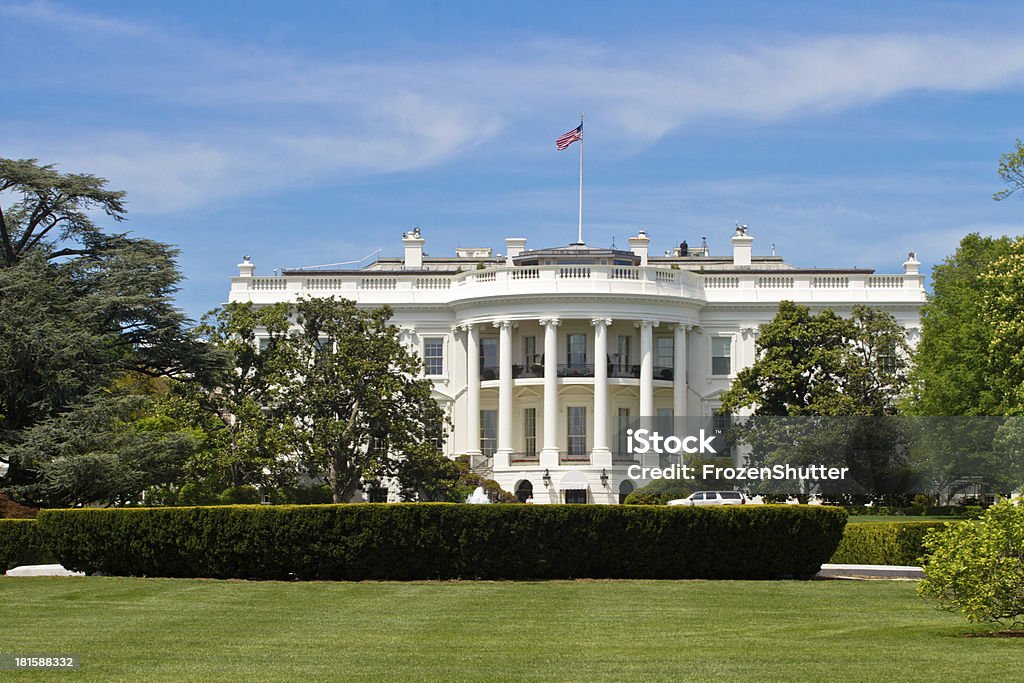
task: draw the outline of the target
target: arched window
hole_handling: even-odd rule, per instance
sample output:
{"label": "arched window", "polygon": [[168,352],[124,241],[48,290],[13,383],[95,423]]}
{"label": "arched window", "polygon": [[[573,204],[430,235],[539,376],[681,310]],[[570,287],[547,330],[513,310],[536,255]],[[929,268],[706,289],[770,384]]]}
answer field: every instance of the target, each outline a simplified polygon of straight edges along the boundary
{"label": "arched window", "polygon": [[533,484],[528,480],[523,480],[516,485],[515,492],[516,497],[520,502],[525,503],[527,499],[532,497],[533,493]]}
{"label": "arched window", "polygon": [[623,504],[626,498],[635,488],[632,482],[627,479],[622,481],[619,486],[619,504]]}

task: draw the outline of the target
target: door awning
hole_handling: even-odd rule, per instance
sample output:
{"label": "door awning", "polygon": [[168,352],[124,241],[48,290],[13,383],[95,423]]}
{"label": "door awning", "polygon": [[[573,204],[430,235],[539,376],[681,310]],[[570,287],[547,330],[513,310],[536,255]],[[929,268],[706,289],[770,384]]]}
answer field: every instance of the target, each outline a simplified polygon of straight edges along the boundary
{"label": "door awning", "polygon": [[588,482],[585,476],[580,471],[569,471],[564,474],[559,481],[557,486],[558,490],[588,490]]}

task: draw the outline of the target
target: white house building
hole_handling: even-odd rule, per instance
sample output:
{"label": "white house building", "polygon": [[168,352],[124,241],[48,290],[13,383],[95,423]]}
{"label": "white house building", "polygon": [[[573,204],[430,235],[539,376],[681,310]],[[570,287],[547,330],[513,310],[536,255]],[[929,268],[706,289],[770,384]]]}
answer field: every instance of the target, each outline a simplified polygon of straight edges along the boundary
{"label": "white house building", "polygon": [[390,305],[405,341],[424,359],[424,374],[433,381],[436,398],[456,425],[444,448],[451,457],[467,453],[475,467],[524,499],[530,493],[536,502],[616,503],[642,482],[627,475],[628,466],[639,462],[626,452],[618,427],[637,419],[713,415],[737,370],[753,363],[758,326],[772,320],[782,299],[849,316],[855,304],[869,305],[891,313],[915,343],[925,294],[917,258],[911,252],[900,274],[878,274],[866,269],[806,269],[787,264],[780,256],[752,256],[753,238],[744,226],[736,228],[730,256],[710,256],[706,247],[688,248],[685,242],[664,257],[648,254],[649,239],[643,231],[629,239],[629,251],[575,245],[527,250],[525,238],[506,238],[504,256],[486,248],[458,248],[454,257],[427,257],[419,228],[403,235],[404,257],[382,258],[359,270],[294,269],[274,276],[255,276],[255,267],[246,256],[231,284],[230,301],[266,304],[314,296],[341,296],[367,307]]}

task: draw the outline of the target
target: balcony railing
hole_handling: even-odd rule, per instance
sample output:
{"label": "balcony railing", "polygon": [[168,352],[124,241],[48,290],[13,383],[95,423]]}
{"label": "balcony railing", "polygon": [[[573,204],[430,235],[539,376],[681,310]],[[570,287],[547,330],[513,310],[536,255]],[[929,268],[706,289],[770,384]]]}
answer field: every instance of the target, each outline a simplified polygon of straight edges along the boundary
{"label": "balcony railing", "polygon": [[608,378],[639,378],[640,374],[640,365],[636,364],[622,363],[609,363],[608,370]]}
{"label": "balcony railing", "polygon": [[557,371],[557,376],[562,377],[570,378],[577,377],[594,377],[594,365],[585,363],[568,363],[566,364],[558,364]]}
{"label": "balcony railing", "polygon": [[[557,365],[557,376],[561,378],[591,378],[595,376],[595,365],[586,363],[566,363]],[[612,378],[620,378],[639,379],[641,365],[609,363],[607,367],[607,377]],[[512,375],[514,379],[525,378],[543,378],[545,374],[543,363],[536,363],[529,366],[525,366],[517,364],[512,364]],[[480,367],[480,375],[481,381],[490,381],[500,379],[501,374],[499,366],[486,365]],[[674,369],[670,366],[653,366],[653,379],[672,381],[674,377]]]}
{"label": "balcony railing", "polygon": [[573,465],[590,464],[590,455],[585,453],[583,454],[579,454],[559,453],[559,465]]}

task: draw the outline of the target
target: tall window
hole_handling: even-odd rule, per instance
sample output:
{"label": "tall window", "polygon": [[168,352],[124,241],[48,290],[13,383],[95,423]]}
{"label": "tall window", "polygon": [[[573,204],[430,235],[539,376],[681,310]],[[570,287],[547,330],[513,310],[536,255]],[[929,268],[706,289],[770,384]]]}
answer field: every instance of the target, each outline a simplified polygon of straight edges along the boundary
{"label": "tall window", "polygon": [[619,407],[617,413],[616,437],[617,445],[617,453],[621,455],[628,455],[628,438],[626,431],[630,426],[630,408]]}
{"label": "tall window", "polygon": [[567,361],[569,365],[582,365],[586,364],[586,335],[582,334],[570,334],[568,337],[568,357]]}
{"label": "tall window", "polygon": [[498,378],[498,342],[497,338],[491,337],[480,339],[480,358],[481,378],[484,380],[492,380]]}
{"label": "tall window", "polygon": [[731,375],[731,339],[727,337],[714,337],[711,339],[712,347],[712,375]]}
{"label": "tall window", "polygon": [[879,369],[884,373],[891,374],[896,373],[897,363],[897,351],[895,343],[881,345],[877,351]]}
{"label": "tall window", "polygon": [[537,454],[536,439],[536,408],[524,408],[523,423],[525,450],[526,455],[533,456]]}
{"label": "tall window", "polygon": [[577,456],[586,455],[586,407],[578,406],[569,406],[567,409],[568,413],[567,454],[571,456]]}
{"label": "tall window", "polygon": [[615,360],[615,364],[618,370],[627,371],[631,370],[631,345],[632,337],[625,335],[619,335],[617,338],[617,347]]}
{"label": "tall window", "polygon": [[671,379],[673,375],[673,368],[674,360],[673,356],[674,346],[674,339],[670,336],[659,336],[655,338],[655,360],[654,364],[656,368],[654,377],[657,379]]}
{"label": "tall window", "polygon": [[[656,428],[661,434],[666,436],[675,433],[674,426],[674,418],[672,408],[658,408],[656,411]],[[680,433],[678,436],[683,437]]]}
{"label": "tall window", "polygon": [[525,367],[529,367],[532,364],[539,362],[539,357],[537,353],[537,337],[532,335],[522,337],[523,351],[523,363]]}
{"label": "tall window", "polygon": [[481,451],[483,455],[489,456],[494,455],[496,450],[497,438],[497,410],[480,410],[480,431]]}
{"label": "tall window", "polygon": [[424,339],[424,350],[423,354],[425,374],[429,376],[444,375],[444,337],[428,337]]}

